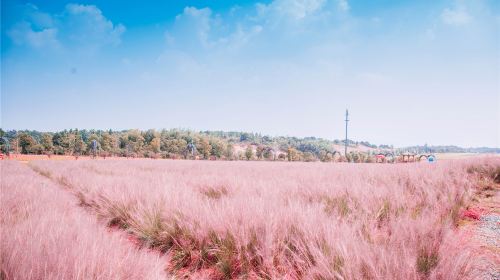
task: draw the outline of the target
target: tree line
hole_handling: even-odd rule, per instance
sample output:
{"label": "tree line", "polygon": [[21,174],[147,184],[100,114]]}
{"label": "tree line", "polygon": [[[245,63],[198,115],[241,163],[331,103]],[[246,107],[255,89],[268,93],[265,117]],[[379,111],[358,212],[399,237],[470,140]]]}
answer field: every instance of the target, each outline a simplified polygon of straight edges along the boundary
{"label": "tree line", "polygon": [[[159,131],[152,129],[143,131],[135,129],[118,131],[108,130],[85,130],[73,129],[54,132],[42,132],[31,130],[11,130],[5,131],[0,128],[0,147],[3,153],[39,154],[52,155],[92,155],[95,151],[101,156],[141,157],[160,158],[185,158],[239,160],[277,160],[300,161],[331,161],[340,154],[334,149],[333,144],[344,144],[342,140],[329,140],[313,137],[300,138],[279,136],[279,137],[264,136],[258,133],[211,131],[194,131],[178,129],[164,129]],[[367,142],[356,142],[348,139],[348,145],[357,145],[361,144],[370,147],[378,147]],[[92,144],[93,140],[97,145],[95,150]],[[362,155],[353,155],[353,157],[362,157]]]}

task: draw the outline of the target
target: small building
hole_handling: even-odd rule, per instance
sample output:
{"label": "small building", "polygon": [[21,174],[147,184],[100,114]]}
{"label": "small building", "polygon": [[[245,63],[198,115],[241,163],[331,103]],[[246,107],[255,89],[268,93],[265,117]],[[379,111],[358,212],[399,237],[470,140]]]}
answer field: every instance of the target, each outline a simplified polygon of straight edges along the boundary
{"label": "small building", "polygon": [[414,153],[409,152],[405,152],[400,155],[402,159],[401,161],[404,162],[415,162],[416,154]]}

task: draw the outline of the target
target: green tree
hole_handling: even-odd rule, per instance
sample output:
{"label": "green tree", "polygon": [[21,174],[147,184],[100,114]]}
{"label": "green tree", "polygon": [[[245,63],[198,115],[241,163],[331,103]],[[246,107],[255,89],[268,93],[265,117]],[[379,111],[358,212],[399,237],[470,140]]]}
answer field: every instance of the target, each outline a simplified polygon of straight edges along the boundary
{"label": "green tree", "polygon": [[79,155],[83,154],[86,150],[86,146],[87,146],[83,140],[81,135],[78,133],[76,134],[74,134],[73,151],[74,154]]}
{"label": "green tree", "polygon": [[211,155],[215,156],[218,158],[222,157],[225,148],[223,142],[216,139],[210,139],[209,143],[211,147]]}
{"label": "green tree", "polygon": [[316,160],[316,158],[313,153],[309,152],[305,152],[304,154],[303,152],[303,160],[307,162],[311,162]]}
{"label": "green tree", "polygon": [[270,147],[266,147],[263,153],[264,158],[266,158],[268,160],[274,160],[274,153],[272,148]]}
{"label": "green tree", "polygon": [[31,153],[36,154],[43,154],[44,152],[43,146],[42,145],[37,143],[37,144],[34,145],[31,149]]}
{"label": "green tree", "polygon": [[37,143],[35,139],[30,135],[26,133],[20,133],[18,137],[19,141],[19,145],[21,148],[21,153],[26,154],[33,153],[34,151],[35,145],[37,145]]}
{"label": "green tree", "polygon": [[211,147],[208,140],[204,138],[202,138],[199,140],[199,144],[196,145],[197,148],[199,153],[202,155],[203,155],[204,159],[208,159],[211,153],[212,148]]}
{"label": "green tree", "polygon": [[264,150],[264,146],[260,145],[258,147],[257,145],[256,151],[256,155],[258,159],[261,159],[263,156]]}
{"label": "green tree", "polygon": [[168,152],[169,154],[182,155],[186,154],[188,142],[187,144],[186,140],[182,139],[172,138],[174,139],[168,139],[163,142],[161,150]]}
{"label": "green tree", "polygon": [[320,151],[319,159],[323,162],[329,162],[333,160],[333,154],[327,151],[323,150]]}
{"label": "green tree", "polygon": [[144,142],[144,138],[139,130],[134,129],[127,132],[126,142],[126,146],[127,152],[132,153],[138,154],[142,154],[143,150]]}
{"label": "green tree", "polygon": [[146,145],[148,145],[152,142],[154,138],[159,137],[159,134],[153,129],[149,129],[144,133],[143,138]]}
{"label": "green tree", "polygon": [[252,159],[253,155],[253,151],[252,146],[249,145],[249,147],[248,145],[245,151],[245,156],[247,160],[248,160]]}
{"label": "green tree", "polygon": [[115,154],[119,153],[119,141],[115,135],[109,132],[106,132],[101,135],[100,144],[101,149],[106,152],[110,154]]}
{"label": "green tree", "polygon": [[10,143],[11,145],[11,141],[9,141],[9,140],[6,133],[0,127],[0,151],[3,153],[9,153],[11,148]]}
{"label": "green tree", "polygon": [[149,145],[149,149],[154,153],[159,153],[160,151],[161,145],[161,141],[159,136],[155,136],[150,142]]}
{"label": "green tree", "polygon": [[47,133],[42,133],[41,142],[42,147],[44,152],[48,154],[50,154],[54,152],[53,137],[51,134]]}
{"label": "green tree", "polygon": [[20,149],[19,144],[19,137],[14,137],[16,138],[12,138],[10,142],[10,149],[16,153],[18,154],[20,152],[19,149]]}
{"label": "green tree", "polygon": [[54,150],[56,154],[68,154],[72,153],[72,147],[70,134],[65,130],[65,131],[58,132],[54,134],[53,138],[53,142],[55,147]]}
{"label": "green tree", "polygon": [[227,159],[233,159],[234,153],[234,147],[230,142],[226,147],[225,152],[224,150],[224,155],[226,158]]}
{"label": "green tree", "polygon": [[288,161],[298,161],[300,159],[299,156],[298,152],[295,148],[289,147],[287,151],[287,157]]}

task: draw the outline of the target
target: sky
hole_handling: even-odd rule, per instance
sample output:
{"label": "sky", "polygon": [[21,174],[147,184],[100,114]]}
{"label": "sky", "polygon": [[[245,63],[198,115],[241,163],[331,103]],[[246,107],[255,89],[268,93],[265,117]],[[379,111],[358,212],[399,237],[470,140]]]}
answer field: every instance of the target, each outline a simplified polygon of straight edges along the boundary
{"label": "sky", "polygon": [[500,147],[500,0],[397,1],[325,0],[223,1],[52,1],[7,1],[1,1],[1,128],[6,129],[28,129],[51,131],[73,128],[88,129],[173,128],[255,132],[273,136],[312,136],[339,140],[345,137],[345,110],[349,108],[349,139],[373,143],[405,146],[421,144]]}

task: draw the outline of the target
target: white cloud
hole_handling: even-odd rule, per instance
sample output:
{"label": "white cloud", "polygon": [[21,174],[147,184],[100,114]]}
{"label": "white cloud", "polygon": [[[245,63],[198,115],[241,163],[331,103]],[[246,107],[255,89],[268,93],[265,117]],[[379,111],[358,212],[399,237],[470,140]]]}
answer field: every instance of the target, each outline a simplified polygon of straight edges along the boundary
{"label": "white cloud", "polygon": [[347,0],[338,0],[338,6],[340,10],[345,12],[349,11],[350,7],[349,4]]}
{"label": "white cloud", "polygon": [[[225,14],[214,13],[210,8],[185,7],[182,13],[176,16],[174,24],[164,32],[168,48],[202,57],[208,51],[222,53],[227,51],[236,53],[248,46],[247,51],[256,53],[258,49],[270,52],[277,49],[279,45],[291,44],[297,48],[308,45],[313,41],[318,41],[331,36],[335,32],[343,32],[341,28],[349,28],[343,23],[349,19],[346,15],[350,8],[348,0],[274,0],[267,4],[257,3],[252,7],[242,7],[236,6],[232,8]],[[327,32],[319,32],[323,29]]]}
{"label": "white cloud", "polygon": [[284,12],[287,16],[290,16],[295,19],[302,19],[320,10],[324,5],[326,1],[324,0],[294,0],[290,1],[282,0],[278,0],[273,3],[277,4],[275,8],[280,12]]}
{"label": "white cloud", "polygon": [[[182,13],[176,16],[174,24],[165,33],[166,40],[169,48],[181,50],[187,53],[200,54],[200,50],[234,51],[243,48],[249,44],[264,42],[263,48],[273,47],[273,41],[280,42],[288,41],[302,45],[312,38],[297,39],[302,35],[321,36],[317,31],[336,24],[340,25],[344,15],[349,9],[349,4],[347,0],[274,0],[268,4],[258,3],[252,8],[235,7],[226,14],[214,14],[210,8],[185,7]],[[238,18],[233,17],[236,10],[239,14]],[[340,30],[337,25],[336,28],[326,28],[330,30]]]}
{"label": "white cloud", "polygon": [[32,23],[35,27],[36,28],[45,28],[54,26],[54,20],[52,16],[39,10],[38,7],[32,4],[26,4],[24,11],[25,16],[27,20],[28,21]]}
{"label": "white cloud", "polygon": [[449,25],[458,26],[462,26],[468,24],[472,19],[472,18],[468,13],[464,7],[460,7],[455,9],[445,8],[441,14],[441,18],[444,23]]}
{"label": "white cloud", "polygon": [[115,25],[103,15],[101,11],[96,6],[90,5],[68,4],[62,13],[58,14],[50,14],[42,12],[34,4],[27,4],[24,9],[24,13],[21,20],[12,26],[7,33],[14,43],[20,45],[25,45],[36,48],[40,48],[44,47],[53,48],[83,49],[85,48],[94,50],[106,45],[118,45],[121,41],[121,35],[125,32],[125,28],[122,24]]}
{"label": "white cloud", "polygon": [[207,8],[198,9],[194,7],[186,7],[182,14],[176,16],[175,23],[173,29],[167,33],[167,40],[174,44],[181,45],[186,48],[195,48],[200,45],[203,47],[208,47],[213,44],[210,40],[210,31],[214,20],[212,17],[212,13],[211,9]]}
{"label": "white cloud", "polygon": [[166,33],[166,41],[170,48],[181,50],[184,52],[198,53],[202,50],[213,50],[219,48],[223,50],[235,50],[243,46],[252,38],[258,35],[263,29],[262,25],[236,22],[226,22],[217,14],[213,14],[209,8],[204,8],[200,9],[193,7],[186,7],[182,14],[177,15],[173,26]]}
{"label": "white cloud", "polygon": [[125,28],[122,24],[115,25],[103,15],[100,9],[93,5],[67,4],[62,19],[62,23],[69,38],[73,40],[78,44],[89,44],[105,45],[107,44],[116,45],[121,42],[121,35],[125,32]]}
{"label": "white cloud", "polygon": [[58,29],[54,25],[54,21],[51,15],[41,12],[34,4],[26,4],[22,10],[22,20],[13,25],[7,32],[7,34],[16,45],[27,45],[35,48],[50,47],[60,47],[57,38]]}
{"label": "white cloud", "polygon": [[266,18],[277,21],[284,20],[291,20],[293,21],[302,20],[320,11],[326,5],[326,0],[275,0],[269,4],[265,4],[259,3],[256,5],[257,13],[260,18]]}
{"label": "white cloud", "polygon": [[256,25],[249,28],[245,28],[244,26],[240,25],[238,25],[235,32],[232,33],[229,38],[229,42],[228,47],[231,49],[237,49],[247,44],[252,38],[256,36],[262,32],[263,28],[261,25]]}
{"label": "white cloud", "polygon": [[48,47],[59,47],[59,43],[57,39],[57,28],[49,28],[43,29],[39,31],[34,31],[30,23],[24,21],[17,24],[7,32],[8,36],[12,39],[15,44],[22,45],[27,45],[35,48]]}

